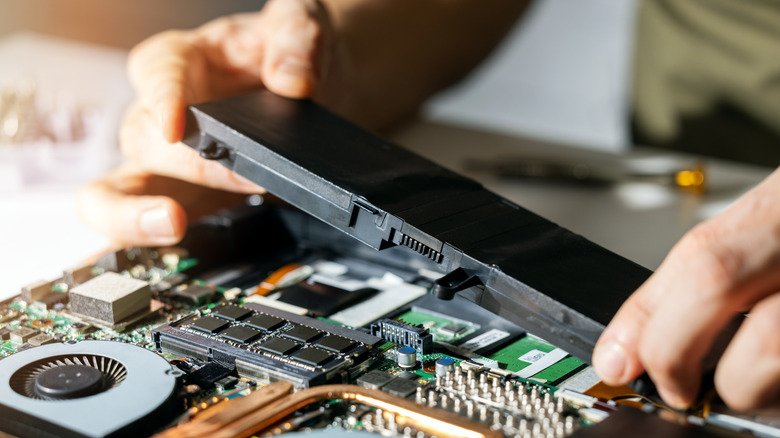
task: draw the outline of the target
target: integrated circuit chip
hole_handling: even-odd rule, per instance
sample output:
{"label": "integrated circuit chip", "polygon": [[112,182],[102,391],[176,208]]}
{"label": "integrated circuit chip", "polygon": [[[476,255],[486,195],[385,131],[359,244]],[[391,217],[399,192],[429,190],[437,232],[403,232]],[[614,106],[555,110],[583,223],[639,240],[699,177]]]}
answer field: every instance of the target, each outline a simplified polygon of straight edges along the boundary
{"label": "integrated circuit chip", "polygon": [[266,331],[270,331],[275,330],[285,325],[286,321],[280,318],[273,316],[265,314],[258,314],[246,320],[245,324],[251,327],[259,329]]}
{"label": "integrated circuit chip", "polygon": [[293,328],[283,333],[287,337],[301,342],[308,343],[318,338],[322,335],[322,332],[307,326],[298,325]]}
{"label": "integrated circuit chip", "polygon": [[244,344],[248,344],[257,339],[264,334],[260,331],[252,328],[238,325],[229,328],[220,333],[220,337]]}
{"label": "integrated circuit chip", "polygon": [[195,320],[190,326],[191,328],[208,333],[214,334],[222,330],[230,324],[228,322],[211,316],[207,316]]}
{"label": "integrated circuit chip", "polygon": [[410,396],[415,393],[419,385],[415,381],[402,378],[396,378],[381,387],[382,390],[390,394],[405,398]]}
{"label": "integrated circuit chip", "polygon": [[217,293],[214,289],[198,284],[192,284],[185,287],[174,290],[173,295],[194,305],[202,305],[209,301]]}
{"label": "integrated circuit chip", "polygon": [[289,381],[297,388],[304,388],[327,383],[342,371],[354,366],[365,367],[364,362],[382,353],[380,338],[364,332],[317,319],[254,303],[246,303],[240,306],[233,304],[214,307],[208,315],[204,316],[194,313],[175,322],[155,328],[151,334],[158,350],[207,362],[217,360],[234,367],[237,375],[259,382]]}
{"label": "integrated circuit chip", "polygon": [[312,365],[321,365],[329,361],[333,358],[333,355],[322,350],[314,348],[304,348],[295,353],[291,355],[291,357],[301,362]]}
{"label": "integrated circuit chip", "polygon": [[233,305],[221,305],[213,308],[211,311],[212,315],[227,319],[231,321],[238,321],[243,319],[247,317],[253,313],[251,310],[241,307]]}
{"label": "integrated circuit chip", "polygon": [[393,375],[384,371],[377,370],[373,370],[359,377],[356,382],[359,385],[371,389],[380,389],[380,388],[394,379]]}
{"label": "integrated circuit chip", "polygon": [[466,328],[460,325],[454,323],[450,323],[440,327],[439,330],[441,333],[447,336],[454,337],[466,332]]}
{"label": "integrated circuit chip", "polygon": [[258,345],[258,348],[276,354],[284,356],[288,354],[298,348],[299,344],[293,341],[287,339],[281,338],[272,338]]}
{"label": "integrated circuit chip", "polygon": [[328,350],[333,351],[339,353],[344,353],[354,348],[355,344],[354,342],[342,337],[338,336],[328,336],[323,338],[316,342],[316,346],[317,345]]}

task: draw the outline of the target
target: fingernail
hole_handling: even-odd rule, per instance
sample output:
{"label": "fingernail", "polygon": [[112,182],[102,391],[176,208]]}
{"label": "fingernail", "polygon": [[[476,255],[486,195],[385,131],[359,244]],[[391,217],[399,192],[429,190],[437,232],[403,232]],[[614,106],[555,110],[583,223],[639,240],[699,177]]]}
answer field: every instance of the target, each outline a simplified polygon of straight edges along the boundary
{"label": "fingernail", "polygon": [[289,88],[292,94],[304,94],[310,91],[313,81],[313,72],[310,63],[304,61],[299,58],[291,57],[283,58],[276,71],[276,75],[275,79],[278,86]]}
{"label": "fingernail", "polygon": [[610,383],[616,383],[621,382],[626,369],[627,357],[625,351],[621,345],[613,341],[608,341],[607,343],[598,347],[595,352],[593,360],[595,369],[602,379]]}
{"label": "fingernail", "polygon": [[142,213],[140,217],[140,226],[142,231],[149,237],[174,237],[174,227],[168,212],[166,208],[153,208]]}
{"label": "fingernail", "polygon": [[282,60],[278,67],[277,72],[297,79],[306,78],[311,74],[311,68],[310,63],[304,61],[299,58],[293,57],[287,57]]}

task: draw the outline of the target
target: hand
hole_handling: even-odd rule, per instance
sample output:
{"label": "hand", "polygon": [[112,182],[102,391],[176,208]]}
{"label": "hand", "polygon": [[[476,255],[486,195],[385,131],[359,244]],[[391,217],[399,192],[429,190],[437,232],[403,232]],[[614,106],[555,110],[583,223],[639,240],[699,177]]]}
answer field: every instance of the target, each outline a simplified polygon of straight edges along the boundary
{"label": "hand", "polygon": [[660,395],[670,406],[681,409],[689,407],[695,401],[701,378],[701,363],[720,331],[736,315],[749,312],[743,323],[719,360],[715,373],[715,385],[721,398],[731,407],[738,410],[751,410],[780,402],[780,270],[780,169],[742,197],[722,214],[694,228],[674,247],[657,271],[624,303],[597,343],[593,356],[593,366],[605,383],[616,385],[627,383],[646,371],[655,383]]}
{"label": "hand", "polygon": [[183,237],[188,220],[195,220],[214,211],[238,205],[246,201],[246,194],[219,190],[148,172],[130,163],[116,169],[101,179],[85,186],[79,194],[77,201],[79,212],[86,223],[108,236],[112,236],[117,247],[137,245],[167,245]]}
{"label": "hand", "polygon": [[[220,18],[192,31],[170,31],[154,36],[131,51],[128,66],[129,75],[137,93],[137,99],[126,113],[120,133],[120,145],[131,164],[83,188],[79,196],[79,212],[85,221],[122,245],[167,245],[177,243],[183,236],[188,218],[197,206],[222,205],[204,195],[215,196],[215,191],[200,186],[240,193],[262,192],[261,188],[237,175],[215,162],[201,159],[195,151],[180,143],[184,131],[186,106],[263,87],[281,95],[294,98],[321,97],[320,88],[330,89],[328,96],[336,96],[344,59],[335,48],[328,16],[320,3],[314,0],[271,0],[260,12]],[[237,200],[222,193],[221,197],[233,201]]]}

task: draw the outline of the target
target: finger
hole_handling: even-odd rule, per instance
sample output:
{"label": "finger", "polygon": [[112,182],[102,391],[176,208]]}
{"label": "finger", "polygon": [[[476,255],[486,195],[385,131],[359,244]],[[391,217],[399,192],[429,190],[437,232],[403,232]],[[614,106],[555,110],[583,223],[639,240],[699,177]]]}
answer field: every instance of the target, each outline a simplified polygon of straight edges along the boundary
{"label": "finger", "polygon": [[197,152],[181,143],[167,144],[160,138],[148,113],[140,104],[134,104],[127,112],[120,131],[120,143],[123,153],[138,166],[149,172],[179,179],[208,187],[243,193],[264,193],[263,189],[214,161],[201,158]]}
{"label": "finger", "polygon": [[715,375],[716,388],[721,397],[731,408],[743,411],[756,409],[780,402],[780,336],[776,336],[780,331],[780,292],[775,294],[759,302],[750,312],[719,362]]}
{"label": "finger", "polygon": [[621,307],[600,337],[594,349],[593,356],[593,366],[600,378],[606,383],[613,386],[624,385],[642,374],[644,369],[639,358],[638,344],[647,322],[654,311],[664,288],[658,284],[664,279],[654,275],[633,294]]}
{"label": "finger", "polygon": [[[780,222],[780,209],[771,201],[777,198],[780,187],[778,175],[774,175],[744,197],[723,215],[697,227],[683,238],[648,282],[630,299],[605,331],[599,347],[607,346],[607,340],[617,341],[621,348],[614,351],[626,353],[625,364],[630,369],[623,374],[614,373],[604,380],[612,384],[626,383],[645,368],[665,401],[676,408],[685,408],[693,402],[700,382],[701,362],[717,336],[732,316],[780,287],[780,278],[776,268],[780,238],[771,226]],[[593,358],[597,371],[603,372],[609,359],[616,363],[616,359],[601,355],[608,349],[600,347]],[[637,316],[636,307],[644,308],[645,314]],[[635,367],[637,359],[642,367]]]}
{"label": "finger", "polygon": [[141,101],[149,110],[164,138],[171,143],[180,141],[183,135],[185,122],[185,108],[187,104],[193,103],[198,99],[193,88],[191,73],[205,69],[202,59],[193,55],[195,38],[192,32],[178,31],[169,31],[154,36],[133,49],[128,59],[128,73]]}
{"label": "finger", "polygon": [[780,209],[775,201],[780,194],[780,174],[776,173],[759,186],[744,196],[722,215],[695,228],[675,248],[667,266],[662,268],[667,279],[665,300],[658,304],[640,339],[640,359],[664,399],[671,405],[678,408],[688,407],[695,401],[701,378],[701,364],[717,337],[732,318],[780,288],[780,273],[777,269],[780,257],[780,234],[775,230],[780,222]]}
{"label": "finger", "polygon": [[[186,228],[187,218],[184,209],[170,198],[162,196],[138,196],[129,194],[117,185],[117,179],[123,180],[128,177],[121,172],[116,172],[105,179],[88,184],[80,190],[77,199],[77,208],[83,221],[107,236],[120,245],[160,246],[176,244],[183,236]],[[124,180],[123,184],[133,184],[133,181]]]}
{"label": "finger", "polygon": [[264,82],[267,88],[280,95],[293,98],[304,98],[313,96],[325,66],[323,21],[325,21],[324,12],[314,1],[275,1],[268,4],[268,38],[262,64],[262,71]]}

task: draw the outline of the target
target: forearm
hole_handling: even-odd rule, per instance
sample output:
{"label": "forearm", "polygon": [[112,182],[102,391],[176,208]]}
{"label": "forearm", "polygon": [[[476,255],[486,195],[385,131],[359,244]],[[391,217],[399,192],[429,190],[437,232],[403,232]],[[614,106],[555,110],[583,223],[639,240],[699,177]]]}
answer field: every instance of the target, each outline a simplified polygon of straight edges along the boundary
{"label": "forearm", "polygon": [[326,93],[341,93],[324,96],[325,103],[341,114],[369,128],[380,129],[388,126],[417,109],[422,102],[436,92],[456,82],[488,55],[501,40],[525,9],[528,0],[323,0],[332,17],[336,37],[340,39],[352,72],[338,87],[328,87]]}

